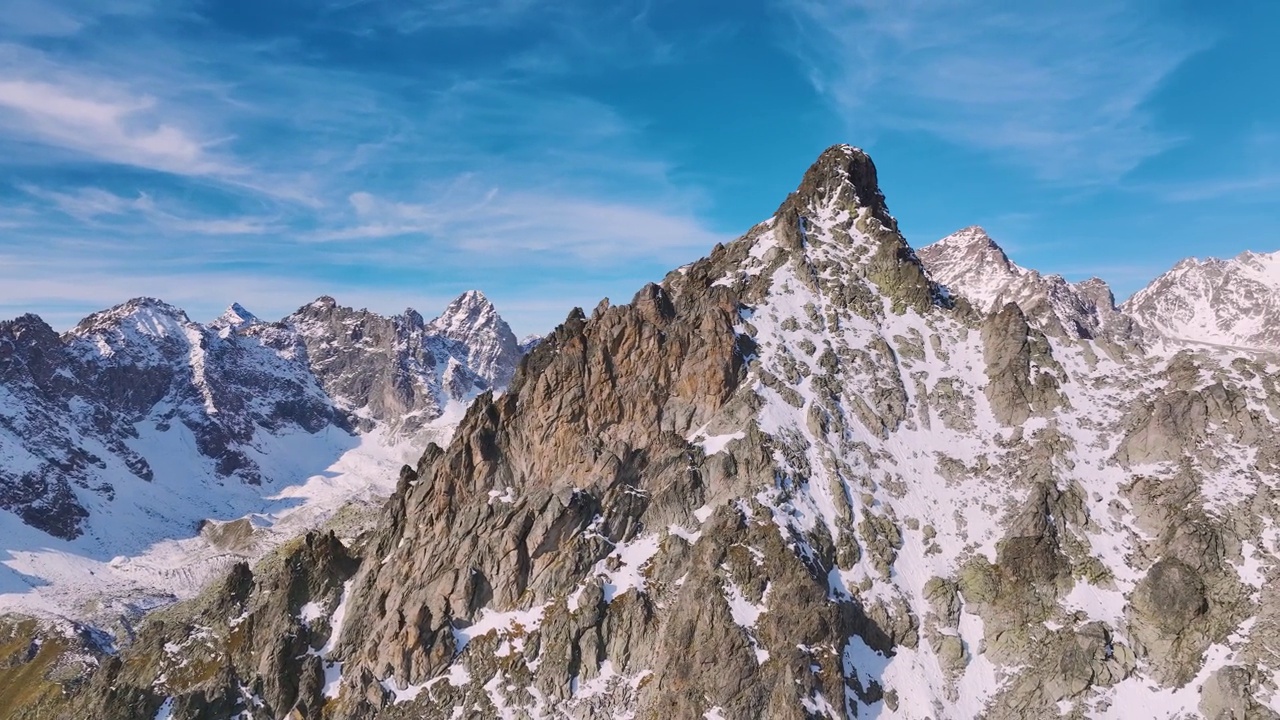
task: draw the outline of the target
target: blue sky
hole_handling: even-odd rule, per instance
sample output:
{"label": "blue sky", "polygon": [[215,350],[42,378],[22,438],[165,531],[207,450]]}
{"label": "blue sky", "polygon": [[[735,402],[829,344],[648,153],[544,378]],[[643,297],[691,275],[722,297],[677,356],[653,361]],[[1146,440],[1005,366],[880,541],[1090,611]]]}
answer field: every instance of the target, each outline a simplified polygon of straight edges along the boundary
{"label": "blue sky", "polygon": [[411,305],[430,315],[463,289],[482,288],[520,333],[548,330],[574,305],[593,306],[602,295],[625,302],[637,288],[769,216],[824,146],[849,141],[875,158],[889,203],[910,243],[920,247],[966,225],[982,224],[1021,264],[1076,279],[1101,275],[1124,297],[1183,257],[1280,250],[1280,78],[1280,4],[1089,0],[1069,4],[955,0],[621,2],[502,0],[6,0],[0,33],[0,316],[35,311],[63,329],[88,312],[139,295],[160,296],[206,321],[237,300],[263,317],[277,318],[321,294],[389,313]]}

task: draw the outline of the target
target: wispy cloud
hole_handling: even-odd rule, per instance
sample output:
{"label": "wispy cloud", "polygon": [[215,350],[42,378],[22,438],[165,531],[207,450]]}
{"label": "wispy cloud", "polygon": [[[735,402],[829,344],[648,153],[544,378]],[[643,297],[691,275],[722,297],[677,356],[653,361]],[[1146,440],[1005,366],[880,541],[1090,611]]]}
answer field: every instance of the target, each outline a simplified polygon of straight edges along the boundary
{"label": "wispy cloud", "polygon": [[51,203],[62,212],[76,219],[88,221],[103,215],[117,215],[139,207],[142,198],[128,199],[98,188],[87,187],[68,192],[62,192],[43,189],[32,185],[25,185],[20,188],[31,196]]}
{"label": "wispy cloud", "polygon": [[271,218],[244,216],[199,217],[190,215],[188,210],[177,212],[161,207],[154,198],[142,192],[133,198],[123,197],[99,188],[85,187],[66,192],[50,190],[24,184],[21,189],[34,198],[48,202],[70,217],[91,224],[104,217],[139,223],[145,226],[145,230],[157,230],[167,234],[232,235],[262,234],[279,228]]}
{"label": "wispy cloud", "polygon": [[424,0],[412,3],[387,2],[383,0],[340,0],[327,5],[327,12],[341,18],[360,17],[366,27],[386,27],[404,33],[414,32],[426,27],[447,28],[487,26],[506,27],[518,21],[538,4],[533,0]]}
{"label": "wispy cloud", "polygon": [[368,240],[416,235],[436,241],[428,251],[470,255],[482,265],[520,265],[531,266],[620,264],[640,259],[653,263],[685,262],[706,253],[715,244],[732,238],[709,230],[693,216],[635,204],[542,194],[530,191],[504,192],[495,188],[469,195],[467,189],[455,189],[437,201],[417,203],[393,201],[364,192],[354,193],[350,198],[355,224],[316,235],[319,241]]}
{"label": "wispy cloud", "polygon": [[87,155],[100,160],[186,175],[233,174],[237,170],[210,154],[211,141],[200,139],[189,130],[167,121],[155,97],[130,95],[125,91],[85,79],[62,78],[62,82],[18,78],[0,80],[0,127],[10,135]]}
{"label": "wispy cloud", "polygon": [[0,14],[0,32],[27,37],[64,37],[73,35],[107,17],[138,14],[152,9],[156,4],[155,0],[113,0],[109,3],[95,0],[66,0],[56,3],[45,0],[6,0],[4,12]]}
{"label": "wispy cloud", "polygon": [[780,0],[796,22],[795,50],[808,65],[813,85],[836,105],[852,126],[865,131],[922,131],[960,145],[990,152],[1011,163],[1027,166],[1042,178],[1078,184],[1111,183],[1151,157],[1177,145],[1179,138],[1157,126],[1145,106],[1170,74],[1206,44],[1204,35],[1171,24],[1159,14],[1159,0],[1087,1],[1072,3],[992,3],[975,0]]}
{"label": "wispy cloud", "polygon": [[1181,203],[1229,198],[1238,201],[1275,203],[1276,190],[1280,190],[1280,172],[1262,172],[1227,177],[1216,177],[1202,178],[1192,181],[1184,181],[1143,186],[1143,189],[1153,191],[1166,202]]}

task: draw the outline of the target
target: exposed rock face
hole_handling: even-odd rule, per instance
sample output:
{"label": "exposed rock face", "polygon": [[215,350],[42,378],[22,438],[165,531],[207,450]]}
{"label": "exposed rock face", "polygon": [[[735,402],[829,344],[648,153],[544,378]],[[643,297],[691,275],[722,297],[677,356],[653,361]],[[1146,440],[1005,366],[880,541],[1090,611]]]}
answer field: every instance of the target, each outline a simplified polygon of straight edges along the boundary
{"label": "exposed rock face", "polygon": [[985,393],[995,415],[1003,424],[1019,426],[1033,415],[1044,415],[1063,402],[1057,388],[1065,374],[1053,359],[1048,342],[1042,334],[1032,331],[1019,307],[1011,302],[999,312],[988,317],[982,328],[984,352],[988,362]]}
{"label": "exposed rock face", "polygon": [[1202,261],[1192,258],[1184,260],[1124,303],[1123,309],[1143,326],[1166,337],[1187,341],[1261,350],[1272,352],[1280,351],[1280,329],[1274,321],[1280,311],[1280,252],[1266,253],[1246,252],[1228,261],[1212,258]]}
{"label": "exposed rock face", "polygon": [[[613,717],[1167,718],[1173,713],[1270,718],[1277,696],[1280,599],[1276,574],[1278,405],[1274,358],[1207,348],[1172,355],[1125,339],[1054,331],[1016,301],[987,309],[942,292],[896,228],[864,152],[840,145],[825,151],[772,218],[636,294],[630,304],[575,311],[522,361],[506,393],[481,395],[446,448],[430,444],[414,467],[405,467],[379,527],[350,545],[313,535],[281,564],[236,569],[216,602],[173,608],[175,626],[156,616],[131,645],[57,706],[106,718],[151,717],[166,704],[179,717],[311,718]],[[165,655],[166,644],[183,642],[202,670]],[[182,638],[211,637],[207,652]],[[236,641],[241,626],[260,634]]]}
{"label": "exposed rock face", "polygon": [[46,697],[25,707],[13,707],[4,718],[102,718],[106,720],[150,720],[156,717],[225,719],[247,711],[250,716],[279,718],[320,717],[329,690],[324,662],[343,619],[336,612],[356,562],[334,535],[312,534],[280,548],[253,571],[243,564],[235,565],[227,576],[196,599],[152,614],[129,646],[117,655],[105,656],[77,694],[60,702]]}
{"label": "exposed rock face", "polygon": [[1259,679],[1254,671],[1241,667],[1229,666],[1215,671],[1203,686],[1200,710],[1208,720],[1276,720],[1280,715],[1271,708],[1259,703],[1257,697]]}
{"label": "exposed rock face", "polygon": [[1105,338],[1119,340],[1132,338],[1135,333],[1135,323],[1116,308],[1113,294],[1105,282],[1096,277],[1079,283],[1070,283],[1059,275],[1043,275],[1015,264],[981,227],[973,226],[959,231],[920,250],[919,255],[933,278],[951,291],[967,299],[983,312],[995,312],[1010,303],[1017,304],[1038,329],[1051,335],[1087,339]]}
{"label": "exposed rock face", "polygon": [[415,433],[442,415],[450,403],[464,403],[485,390],[505,388],[521,355],[512,332],[483,295],[470,291],[452,302],[441,316],[429,324],[412,308],[390,319],[368,311],[339,306],[331,297],[321,298],[284,319],[283,324],[303,344],[312,372],[338,406],[364,419],[389,423],[402,432]]}
{"label": "exposed rock face", "polygon": [[1154,564],[1136,588],[1132,599],[1135,612],[1146,615],[1159,630],[1176,636],[1207,610],[1204,581],[1194,569],[1177,560],[1164,559]]}

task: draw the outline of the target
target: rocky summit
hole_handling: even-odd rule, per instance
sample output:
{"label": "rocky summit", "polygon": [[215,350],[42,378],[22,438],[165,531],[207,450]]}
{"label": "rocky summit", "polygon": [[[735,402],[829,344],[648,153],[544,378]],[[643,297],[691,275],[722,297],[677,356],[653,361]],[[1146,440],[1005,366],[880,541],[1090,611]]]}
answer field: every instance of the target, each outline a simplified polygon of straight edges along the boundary
{"label": "rocky summit", "polygon": [[[198,596],[153,612],[116,643],[102,643],[83,625],[59,633],[14,619],[1,638],[0,704],[11,718],[195,719],[554,718],[1280,718],[1280,584],[1276,580],[1280,476],[1280,359],[1264,348],[1241,351],[1189,335],[1125,313],[1100,282],[1074,283],[1019,268],[977,228],[964,231],[916,254],[898,230],[865,152],[838,145],[824,152],[773,216],[620,304],[574,311],[522,359],[505,393],[480,393],[446,445],[431,443],[400,477],[375,526],[350,538],[321,529],[284,545],[255,565],[240,563]],[[338,396],[380,408],[408,400],[372,381],[413,362],[373,324],[319,301],[279,328],[325,327],[329,337],[368,338],[380,361],[356,367],[321,343],[300,341]],[[9,346],[64,346],[36,321],[21,321]],[[441,332],[486,322],[463,298]],[[151,390],[119,390],[141,404]],[[421,322],[403,316],[389,325],[413,329]]]}

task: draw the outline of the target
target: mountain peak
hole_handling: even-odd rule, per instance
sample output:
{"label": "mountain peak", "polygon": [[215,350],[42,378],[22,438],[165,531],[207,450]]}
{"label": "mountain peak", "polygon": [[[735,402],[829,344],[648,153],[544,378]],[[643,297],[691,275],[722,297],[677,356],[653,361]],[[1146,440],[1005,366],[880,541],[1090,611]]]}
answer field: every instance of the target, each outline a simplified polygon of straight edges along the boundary
{"label": "mountain peak", "polygon": [[146,296],[140,296],[128,300],[107,311],[123,310],[131,313],[136,312],[150,312],[186,318],[186,314],[183,310],[158,298]]}
{"label": "mountain peak", "polygon": [[836,144],[824,150],[806,172],[797,191],[787,202],[798,202],[797,212],[801,215],[813,214],[818,208],[828,207],[837,202],[843,205],[865,208],[887,228],[897,230],[896,220],[889,214],[884,196],[879,187],[876,167],[869,155],[859,148],[845,144]]}
{"label": "mountain peak", "polygon": [[[857,303],[862,313],[877,314],[887,308],[898,314],[910,307],[923,314],[936,305],[950,304],[926,275],[924,267],[899,231],[879,187],[875,165],[864,151],[848,145],[834,145],[824,150],[804,174],[797,189],[786,198],[770,218],[754,226],[739,239],[712,252],[707,269],[715,285],[739,286],[748,296],[769,292],[772,285],[786,286],[788,278],[799,278],[815,292],[837,298],[841,304]],[[675,270],[672,281],[688,272],[692,266]]]}
{"label": "mountain peak", "polygon": [[422,329],[425,325],[425,319],[417,310],[411,307],[406,307],[404,311],[399,316],[410,328],[417,329]]}
{"label": "mountain peak", "polygon": [[234,302],[216,319],[208,327],[219,330],[235,330],[261,322],[258,317],[238,303]]}
{"label": "mountain peak", "polygon": [[1280,281],[1280,252],[1262,253],[1246,250],[1232,260],[1231,264],[1241,268],[1246,268],[1253,274],[1263,277],[1269,277],[1275,281]]}
{"label": "mountain peak", "polygon": [[1280,252],[1264,253],[1245,251],[1231,260],[1186,258],[1123,303],[1123,308],[1135,318],[1139,324],[1169,338],[1193,342],[1272,351],[1280,350],[1280,333],[1270,320],[1280,315]]}
{"label": "mountain peak", "polygon": [[192,323],[184,311],[159,299],[151,297],[136,297],[108,309],[91,314],[70,331],[72,335],[84,335],[110,326],[121,327],[128,325],[147,335],[162,337],[181,332],[181,327]]}
{"label": "mountain peak", "polygon": [[449,303],[439,317],[430,323],[430,327],[438,333],[449,336],[469,334],[479,327],[495,325],[500,322],[505,325],[498,315],[495,307],[484,294],[476,290],[468,290]]}
{"label": "mountain peak", "polygon": [[998,250],[1003,254],[1003,250],[982,226],[976,225],[971,225],[955,232],[935,242],[932,246],[940,246],[962,248],[992,248]]}
{"label": "mountain peak", "polygon": [[[0,342],[7,338],[25,345],[43,345],[51,347],[58,343],[58,335],[51,326],[38,315],[31,313],[26,313],[12,320],[0,321]],[[5,354],[0,350],[0,358]]]}
{"label": "mountain peak", "polygon": [[468,290],[452,301],[439,316],[426,326],[428,332],[468,346],[468,364],[493,386],[500,387],[508,384],[521,356],[520,346],[513,332],[484,294],[476,290]]}
{"label": "mountain peak", "polygon": [[935,280],[966,299],[982,312],[995,312],[1009,303],[1015,303],[1031,321],[1043,330],[1055,331],[1055,327],[1070,336],[1079,338],[1126,337],[1132,333],[1132,324],[1116,310],[1113,295],[1106,283],[1096,277],[1074,285],[1057,274],[1045,275],[1018,265],[1008,258],[1003,249],[979,226],[973,225],[958,231],[920,250],[918,254]]}
{"label": "mountain peak", "polygon": [[492,302],[479,290],[468,290],[457,297],[449,306],[475,307],[493,308]]}
{"label": "mountain peak", "polygon": [[955,290],[984,309],[990,309],[1004,288],[1030,272],[1011,261],[1000,246],[979,226],[974,225],[965,228],[919,250],[918,254],[935,280]]}

